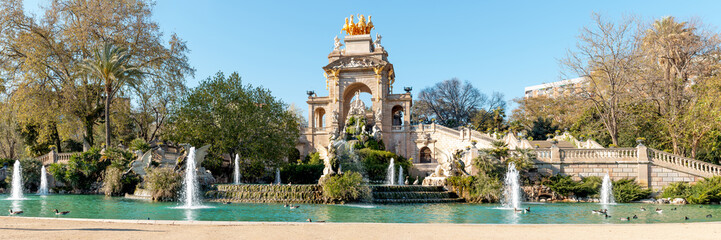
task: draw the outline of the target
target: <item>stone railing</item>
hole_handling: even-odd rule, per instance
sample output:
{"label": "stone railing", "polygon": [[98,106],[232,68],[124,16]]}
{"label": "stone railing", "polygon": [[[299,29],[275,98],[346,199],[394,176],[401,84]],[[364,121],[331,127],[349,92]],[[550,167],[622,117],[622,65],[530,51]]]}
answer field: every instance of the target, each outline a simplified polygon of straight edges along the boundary
{"label": "stone railing", "polygon": [[547,149],[537,149],[533,152],[536,154],[536,158],[539,160],[551,161],[551,150]]}
{"label": "stone railing", "polygon": [[712,176],[721,175],[721,166],[684,157],[661,151],[653,149],[649,149],[648,154],[651,161],[655,163],[662,164],[670,165],[678,167],[687,168],[700,173],[708,177]]}
{"label": "stone railing", "polygon": [[73,154],[77,154],[75,153],[56,153],[55,150],[51,150],[50,152],[46,154],[36,158],[37,160],[41,161],[43,165],[48,165],[54,163],[68,163]]}
{"label": "stone railing", "polygon": [[404,126],[392,126],[391,129],[393,131],[402,131],[404,130]]}
{"label": "stone railing", "polygon": [[577,160],[600,159],[611,159],[618,160],[623,159],[632,160],[636,160],[638,155],[638,150],[635,148],[612,148],[610,149],[563,149],[559,150],[561,159],[566,160]]}

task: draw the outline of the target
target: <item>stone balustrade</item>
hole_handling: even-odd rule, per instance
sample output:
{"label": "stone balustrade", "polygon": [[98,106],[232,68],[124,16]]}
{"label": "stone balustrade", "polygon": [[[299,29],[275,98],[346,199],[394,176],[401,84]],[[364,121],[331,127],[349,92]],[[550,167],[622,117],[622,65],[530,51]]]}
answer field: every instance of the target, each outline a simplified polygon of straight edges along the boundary
{"label": "stone balustrade", "polygon": [[50,152],[46,154],[36,158],[37,160],[41,161],[43,165],[49,165],[53,163],[68,163],[70,159],[74,153],[58,153],[54,151],[56,150],[51,150]]}
{"label": "stone balustrade", "polygon": [[[650,149],[643,145],[639,145],[635,148],[576,149],[561,149],[554,146],[544,149],[534,149],[532,153],[536,154],[535,164],[538,170],[547,174],[561,174],[570,175],[577,179],[589,176],[601,176],[608,174],[615,180],[626,178],[634,178],[641,184],[655,189],[659,189],[673,182],[694,182],[706,177],[721,176],[721,166],[676,155],[654,149]],[[517,154],[516,150],[511,150],[509,154]]]}
{"label": "stone balustrade", "polygon": [[697,172],[705,177],[708,177],[721,175],[721,166],[684,157],[661,151],[653,149],[649,149],[649,157],[652,161],[652,162],[664,165],[669,165],[676,166],[689,169]]}

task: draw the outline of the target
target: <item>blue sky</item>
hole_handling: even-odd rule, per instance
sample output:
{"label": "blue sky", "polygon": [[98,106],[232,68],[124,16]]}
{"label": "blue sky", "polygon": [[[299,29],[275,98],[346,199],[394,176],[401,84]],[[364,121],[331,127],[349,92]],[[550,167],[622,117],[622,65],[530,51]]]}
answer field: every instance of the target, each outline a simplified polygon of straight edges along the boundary
{"label": "blue sky", "polygon": [[[327,56],[333,48],[333,38],[338,35],[345,18],[352,14],[372,15],[376,28],[372,34],[379,33],[383,36],[382,44],[389,53],[389,61],[394,64],[396,76],[394,92],[401,92],[404,86],[412,86],[415,93],[437,82],[454,77],[468,81],[487,94],[497,91],[505,94],[507,100],[523,96],[523,87],[559,80],[559,61],[568,49],[574,47],[579,29],[591,22],[591,12],[597,12],[614,19],[631,14],[639,16],[647,21],[670,15],[683,20],[695,17],[714,27],[721,26],[721,2],[713,1],[455,1],[212,1],[161,0],[155,5],[154,18],[168,37],[173,31],[187,42],[191,52],[189,56],[191,63],[197,70],[195,78],[187,80],[190,87],[197,86],[199,81],[221,71],[229,73],[237,70],[246,83],[263,86],[288,103],[293,103],[307,110],[305,90],[314,90],[320,95],[327,95],[322,67],[328,63]],[[27,10],[35,11],[44,1],[26,1]]]}

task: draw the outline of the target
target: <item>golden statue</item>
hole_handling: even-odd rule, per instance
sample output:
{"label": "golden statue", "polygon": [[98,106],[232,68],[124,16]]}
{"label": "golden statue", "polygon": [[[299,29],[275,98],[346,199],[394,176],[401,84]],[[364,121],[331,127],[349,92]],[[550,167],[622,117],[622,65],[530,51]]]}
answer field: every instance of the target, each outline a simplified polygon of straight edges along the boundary
{"label": "golden statue", "polygon": [[370,34],[371,30],[375,28],[371,20],[371,16],[368,16],[367,22],[363,15],[358,15],[358,23],[354,23],[354,15],[350,15],[350,21],[346,18],[345,24],[341,30],[341,32],[345,32],[348,35],[357,35]]}
{"label": "golden statue", "polygon": [[369,14],[368,19],[368,21],[366,25],[366,30],[367,34],[370,34],[370,32],[373,28],[374,30],[374,26],[371,20],[371,16]]}

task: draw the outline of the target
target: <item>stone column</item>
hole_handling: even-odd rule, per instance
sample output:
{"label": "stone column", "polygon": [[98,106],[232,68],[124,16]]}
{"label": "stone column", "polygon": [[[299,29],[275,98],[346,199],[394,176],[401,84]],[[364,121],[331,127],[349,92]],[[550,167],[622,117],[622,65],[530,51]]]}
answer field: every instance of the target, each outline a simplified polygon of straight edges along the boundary
{"label": "stone column", "polygon": [[560,149],[557,145],[557,141],[556,143],[555,140],[550,148],[551,152],[551,165],[553,169],[553,173],[554,175],[562,172],[562,164],[561,153]]}
{"label": "stone column", "polygon": [[639,143],[637,147],[637,156],[638,166],[637,164],[638,170],[638,175],[636,179],[637,183],[642,186],[650,188],[652,187],[650,177],[651,176],[650,171],[651,164],[648,155],[647,147],[643,143]]}
{"label": "stone column", "polygon": [[[57,163],[57,154],[54,148],[52,148],[50,152],[48,154],[48,159],[52,161],[49,163],[47,163],[48,165],[52,163]],[[43,164],[45,164],[44,162]]]}

